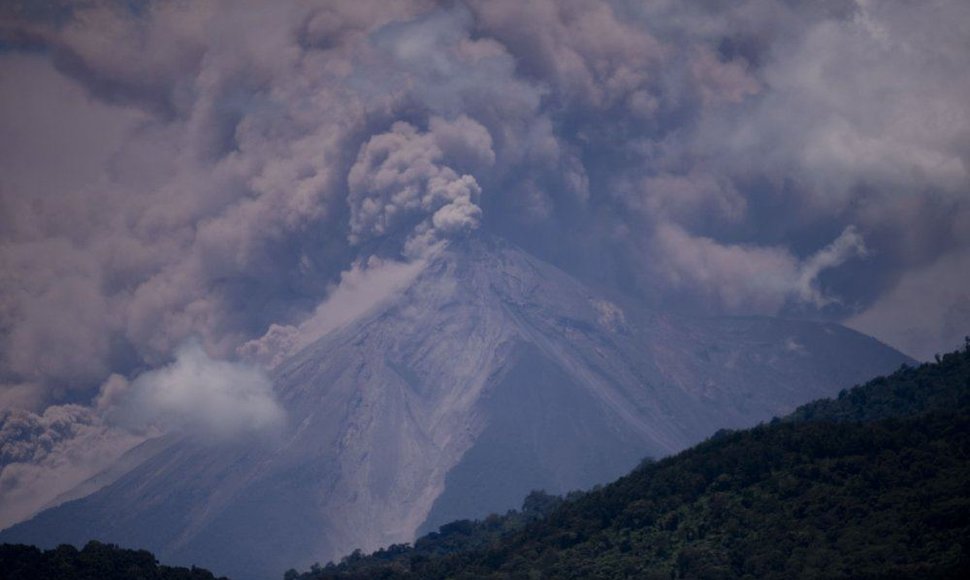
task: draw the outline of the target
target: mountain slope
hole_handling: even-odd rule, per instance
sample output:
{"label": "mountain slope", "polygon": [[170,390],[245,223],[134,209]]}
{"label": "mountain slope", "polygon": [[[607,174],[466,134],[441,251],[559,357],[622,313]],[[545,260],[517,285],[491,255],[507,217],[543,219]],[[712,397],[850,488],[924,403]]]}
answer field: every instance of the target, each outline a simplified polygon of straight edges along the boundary
{"label": "mountain slope", "polygon": [[348,558],[342,564],[301,576],[306,580],[366,578],[497,578],[520,577],[575,578],[790,578],[794,577],[857,578],[966,578],[970,566],[970,347],[963,352],[947,355],[940,363],[902,370],[827,400],[806,405],[784,420],[745,431],[723,434],[667,460],[643,466],[609,486],[560,504],[531,525],[521,521],[529,512],[478,522],[456,523],[417,541],[413,547]]}
{"label": "mountain slope", "polygon": [[199,564],[238,579],[273,576],[286,566],[305,566],[350,552],[413,539],[415,532],[458,517],[475,517],[509,508],[534,487],[557,493],[606,481],[625,473],[644,455],[663,456],[701,440],[720,427],[742,427],[792,410],[795,406],[906,362],[905,357],[872,339],[836,325],[754,318],[697,320],[641,311],[612,301],[559,270],[499,240],[476,236],[451,245],[431,258],[408,287],[364,315],[320,339],[275,368],[275,387],[289,417],[289,430],[278,439],[208,447],[183,437],[96,493],[45,512],[0,534],[0,540],[52,545],[61,542],[82,544],[90,538],[149,548],[167,561]]}

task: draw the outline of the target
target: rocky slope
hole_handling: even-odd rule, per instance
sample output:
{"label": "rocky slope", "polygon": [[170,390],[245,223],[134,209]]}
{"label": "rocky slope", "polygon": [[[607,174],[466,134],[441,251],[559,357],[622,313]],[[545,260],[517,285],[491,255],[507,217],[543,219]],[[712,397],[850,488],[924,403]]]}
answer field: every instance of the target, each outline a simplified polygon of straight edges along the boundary
{"label": "rocky slope", "polygon": [[283,569],[335,558],[359,547],[366,550],[413,539],[417,532],[459,517],[475,517],[516,506],[530,489],[542,488],[555,493],[608,481],[626,472],[644,456],[662,456],[688,447],[720,428],[751,425],[900,365],[907,358],[877,341],[837,325],[760,318],[692,319],[641,311],[597,293],[561,271],[499,240],[474,236],[439,251],[406,289],[281,363],[273,373],[279,397],[289,413],[289,429],[277,439],[218,445],[176,440],[110,484],[84,498],[57,507],[0,534],[0,540],[50,545],[62,542],[82,544],[92,538],[151,549],[165,562],[200,564],[237,579],[278,577]]}
{"label": "rocky slope", "polygon": [[830,398],[805,405],[784,419],[744,430],[720,432],[702,444],[658,462],[647,462],[620,479],[597,490],[564,498],[534,493],[524,499],[522,511],[475,521],[457,521],[415,541],[413,547],[392,547],[367,556],[353,555],[336,566],[291,576],[294,580],[431,579],[469,578],[644,579],[828,578],[963,579],[970,575],[970,344],[962,351],[944,355],[938,363],[905,368]]}

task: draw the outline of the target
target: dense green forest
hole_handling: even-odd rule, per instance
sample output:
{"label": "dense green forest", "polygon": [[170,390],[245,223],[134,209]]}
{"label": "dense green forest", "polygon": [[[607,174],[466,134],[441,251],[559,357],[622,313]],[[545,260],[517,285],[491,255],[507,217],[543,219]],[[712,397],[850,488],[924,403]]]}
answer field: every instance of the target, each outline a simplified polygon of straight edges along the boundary
{"label": "dense green forest", "polygon": [[0,580],[217,580],[210,571],[199,568],[172,567],[159,565],[153,554],[147,551],[123,549],[114,545],[91,541],[80,550],[68,545],[63,545],[45,552],[33,546],[0,544]]}
{"label": "dense green forest", "polygon": [[903,367],[893,374],[843,392],[837,398],[810,403],[784,418],[746,431],[723,431],[694,448],[658,462],[647,461],[632,473],[605,487],[560,499],[536,492],[528,497],[521,511],[474,522],[454,522],[408,546],[393,546],[365,557],[357,551],[342,561],[301,574],[290,570],[286,579],[419,578],[895,578],[969,578],[970,570],[970,342],[966,348],[915,368]]}

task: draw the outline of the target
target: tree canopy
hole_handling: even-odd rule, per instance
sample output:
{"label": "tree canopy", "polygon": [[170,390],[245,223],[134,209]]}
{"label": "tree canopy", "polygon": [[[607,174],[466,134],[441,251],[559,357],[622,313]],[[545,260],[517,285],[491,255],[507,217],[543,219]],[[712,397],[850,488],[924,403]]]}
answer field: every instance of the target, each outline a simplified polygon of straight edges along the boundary
{"label": "tree canopy", "polygon": [[630,474],[603,488],[561,499],[534,492],[521,510],[476,521],[453,522],[407,546],[394,546],[367,556],[360,553],[301,575],[291,570],[289,579],[424,578],[788,578],[792,577],[877,578],[970,577],[970,352],[969,348],[940,357],[936,363],[900,368],[897,372],[800,408],[788,416],[748,430],[723,432],[690,450],[660,461],[646,461]]}

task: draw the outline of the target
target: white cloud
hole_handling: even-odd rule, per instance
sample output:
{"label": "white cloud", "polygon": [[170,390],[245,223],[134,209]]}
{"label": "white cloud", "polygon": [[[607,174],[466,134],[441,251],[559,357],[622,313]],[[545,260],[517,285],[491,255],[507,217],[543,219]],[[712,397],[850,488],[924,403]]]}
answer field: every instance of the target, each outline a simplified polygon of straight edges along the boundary
{"label": "white cloud", "polygon": [[190,341],[177,349],[175,361],[164,367],[144,373],[131,382],[123,414],[124,421],[159,424],[168,429],[183,429],[200,436],[223,440],[246,435],[271,432],[283,426],[285,419],[285,412],[275,399],[271,383],[265,373],[253,366],[211,359],[198,341]]}
{"label": "white cloud", "polygon": [[189,342],[179,348],[172,364],[143,374],[130,382],[118,375],[112,375],[103,385],[91,406],[73,404],[48,406],[41,414],[17,408],[0,411],[0,529],[26,519],[43,509],[62,501],[79,485],[98,486],[110,483],[110,478],[91,479],[114,466],[125,453],[143,442],[172,431],[182,431],[202,442],[221,443],[249,435],[273,435],[285,420],[285,413],[274,398],[269,380],[263,372],[250,366],[211,359],[197,342]]}

